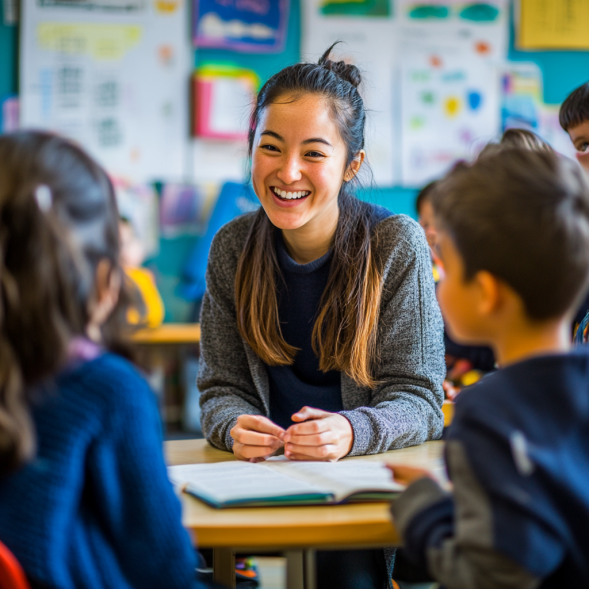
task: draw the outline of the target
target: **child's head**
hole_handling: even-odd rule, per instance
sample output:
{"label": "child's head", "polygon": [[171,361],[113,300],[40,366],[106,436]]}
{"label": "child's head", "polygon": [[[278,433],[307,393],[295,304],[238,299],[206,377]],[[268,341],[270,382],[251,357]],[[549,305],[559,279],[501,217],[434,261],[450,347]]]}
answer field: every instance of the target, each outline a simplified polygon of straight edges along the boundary
{"label": "child's head", "polygon": [[432,192],[436,184],[435,180],[426,185],[418,194],[416,200],[416,209],[418,216],[418,221],[424,230],[428,244],[432,248],[434,248],[436,244],[436,232],[434,222],[433,210],[430,198]]}
{"label": "child's head", "polygon": [[438,231],[439,246],[447,277],[439,286],[438,296],[452,335],[465,343],[495,344],[494,335],[510,327],[504,324],[507,310],[518,320],[533,326],[564,319],[572,314],[588,285],[589,269],[589,190],[580,171],[571,160],[546,152],[536,152],[520,149],[506,149],[479,159],[471,165],[460,163],[439,183],[431,197]]}
{"label": "child's head", "polygon": [[519,148],[534,151],[553,153],[555,152],[550,145],[533,132],[526,129],[518,128],[510,128],[505,131],[498,143],[493,142],[486,145],[479,154],[479,158],[489,156],[505,149]]}
{"label": "child's head", "polygon": [[589,171],[589,81],[576,89],[567,97],[561,106],[559,114],[559,121],[561,126],[569,135],[577,151],[577,159],[586,171]]}
{"label": "child's head", "polygon": [[[89,329],[99,330],[117,304],[120,279],[118,268],[119,253],[116,203],[112,186],[104,171],[77,146],[59,137],[39,132],[20,132],[0,137],[0,364],[0,458],[8,466],[18,464],[33,451],[33,437],[23,391],[57,371],[67,359],[68,345],[72,337],[86,335]],[[114,323],[106,327],[106,336],[114,335]]]}

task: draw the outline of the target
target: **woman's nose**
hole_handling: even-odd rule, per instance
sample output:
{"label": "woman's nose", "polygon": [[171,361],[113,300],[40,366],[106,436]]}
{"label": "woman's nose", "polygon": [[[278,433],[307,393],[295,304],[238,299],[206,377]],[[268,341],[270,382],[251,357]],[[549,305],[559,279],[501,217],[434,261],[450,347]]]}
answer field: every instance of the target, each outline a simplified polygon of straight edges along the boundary
{"label": "woman's nose", "polygon": [[299,158],[292,156],[284,159],[277,174],[279,179],[286,184],[290,184],[297,181],[301,179],[302,175],[300,168],[300,163]]}

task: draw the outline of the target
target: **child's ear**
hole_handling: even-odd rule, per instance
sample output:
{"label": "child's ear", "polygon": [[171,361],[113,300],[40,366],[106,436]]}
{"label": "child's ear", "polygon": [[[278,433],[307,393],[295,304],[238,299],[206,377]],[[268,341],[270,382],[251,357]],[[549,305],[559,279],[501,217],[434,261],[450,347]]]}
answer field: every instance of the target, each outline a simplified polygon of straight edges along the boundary
{"label": "child's ear", "polygon": [[502,284],[500,280],[492,274],[487,271],[480,271],[473,277],[479,291],[479,312],[484,316],[488,316],[492,315],[500,308],[502,300]]}
{"label": "child's ear", "polygon": [[356,155],[350,164],[346,171],[344,175],[344,181],[347,182],[351,181],[358,173],[365,158],[365,151],[361,150]]}

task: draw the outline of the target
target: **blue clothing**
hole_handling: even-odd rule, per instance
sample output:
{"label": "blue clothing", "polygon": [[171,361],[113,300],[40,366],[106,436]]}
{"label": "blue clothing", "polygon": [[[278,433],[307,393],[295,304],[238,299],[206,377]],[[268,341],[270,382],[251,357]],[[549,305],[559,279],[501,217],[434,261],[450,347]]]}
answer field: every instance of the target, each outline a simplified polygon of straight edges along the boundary
{"label": "blue clothing", "polygon": [[186,531],[182,528],[180,504],[168,479],[163,454],[159,417],[155,398],[145,381],[131,364],[116,355],[106,353],[93,360],[76,363],[58,375],[51,385],[43,387],[32,413],[37,435],[38,450],[35,459],[15,473],[0,479],[0,538],[16,556],[34,585],[63,589],[194,588],[203,586],[195,581],[196,555]]}
{"label": "blue clothing", "polygon": [[531,358],[492,373],[458,397],[446,448],[446,463],[454,485],[453,496],[447,496],[428,478],[413,484],[394,505],[393,512],[402,529],[407,551],[417,560],[426,565],[434,577],[448,587],[477,586],[477,580],[486,580],[480,586],[537,587],[544,589],[589,587],[589,419],[589,347],[581,346],[566,354]]}
{"label": "blue clothing", "polygon": [[[276,231],[276,253],[283,279],[277,281],[278,312],[282,334],[286,342],[298,349],[293,364],[286,366],[266,366],[269,380],[270,394],[270,419],[285,429],[293,424],[291,416],[305,406],[310,406],[331,412],[340,412],[344,410],[341,392],[341,372],[333,370],[324,373],[319,368],[319,359],[312,347],[312,333],[319,309],[321,298],[328,282],[331,266],[332,250],[328,251],[324,256],[307,264],[299,264],[292,259],[287,250],[281,231]],[[385,208],[373,205],[379,222],[392,215]]]}

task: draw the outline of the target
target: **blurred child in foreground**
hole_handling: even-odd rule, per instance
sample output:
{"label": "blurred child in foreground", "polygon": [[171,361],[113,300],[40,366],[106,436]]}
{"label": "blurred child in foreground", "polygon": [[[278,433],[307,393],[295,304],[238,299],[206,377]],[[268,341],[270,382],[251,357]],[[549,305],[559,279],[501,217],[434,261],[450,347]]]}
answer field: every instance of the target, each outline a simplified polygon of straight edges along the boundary
{"label": "blurred child in foreground", "polygon": [[446,464],[454,492],[446,493],[423,471],[408,467],[392,467],[396,479],[410,485],[392,507],[396,525],[404,539],[405,553],[449,589],[498,586],[504,589],[588,588],[589,564],[585,550],[589,543],[589,496],[586,491],[589,468],[589,352],[584,345],[571,350],[570,320],[589,283],[589,188],[575,163],[551,153],[513,149],[499,151],[470,165],[460,164],[437,185],[432,200],[445,276],[439,287],[439,300],[452,335],[464,343],[492,345],[500,368],[459,396],[446,445]]}

